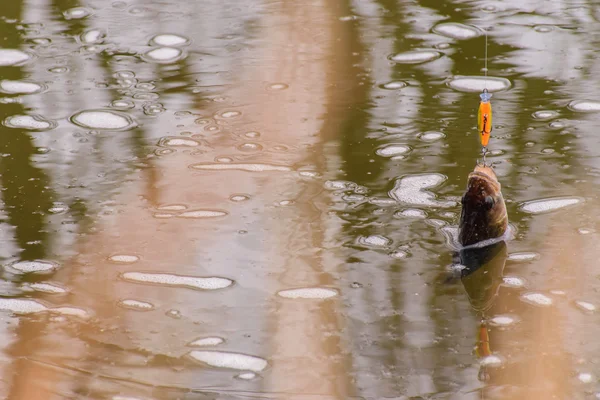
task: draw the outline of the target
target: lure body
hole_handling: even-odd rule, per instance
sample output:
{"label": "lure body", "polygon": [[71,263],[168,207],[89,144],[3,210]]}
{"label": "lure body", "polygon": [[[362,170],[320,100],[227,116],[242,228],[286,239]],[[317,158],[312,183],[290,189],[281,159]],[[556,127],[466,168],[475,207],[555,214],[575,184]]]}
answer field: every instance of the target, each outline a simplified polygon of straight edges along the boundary
{"label": "lure body", "polygon": [[492,109],[490,99],[491,101],[492,94],[487,91],[487,89],[483,89],[485,90],[480,94],[480,99],[481,99],[478,112],[478,129],[482,146],[485,148],[487,147],[492,129]]}

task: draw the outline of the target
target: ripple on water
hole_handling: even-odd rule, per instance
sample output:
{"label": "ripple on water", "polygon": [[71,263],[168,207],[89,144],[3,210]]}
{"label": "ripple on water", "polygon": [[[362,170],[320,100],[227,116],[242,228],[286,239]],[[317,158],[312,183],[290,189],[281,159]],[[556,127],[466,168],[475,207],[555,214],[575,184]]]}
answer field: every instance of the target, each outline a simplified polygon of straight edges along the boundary
{"label": "ripple on water", "polygon": [[52,272],[58,268],[57,264],[49,261],[39,260],[33,261],[21,261],[7,265],[10,269],[19,273],[47,273]]}
{"label": "ripple on water", "polygon": [[527,262],[537,260],[540,258],[540,254],[533,252],[516,252],[508,255],[507,259],[508,261],[519,262]]}
{"label": "ripple on water", "polygon": [[281,297],[292,299],[328,299],[334,297],[338,295],[338,291],[334,289],[318,287],[311,287],[307,288],[302,288],[282,290],[276,294]]}
{"label": "ripple on water", "polygon": [[383,157],[392,157],[410,152],[412,150],[409,146],[401,144],[389,144],[376,150],[376,154]]}
{"label": "ripple on water", "polygon": [[188,346],[192,347],[196,347],[215,346],[224,343],[224,339],[220,337],[204,337],[195,340],[189,343]]}
{"label": "ripple on water", "polygon": [[45,131],[50,130],[56,127],[56,123],[53,121],[47,120],[40,116],[36,115],[14,115],[6,118],[3,123],[6,127],[20,129],[24,129],[34,131]]}
{"label": "ripple on water", "polygon": [[417,50],[413,51],[409,51],[392,55],[387,58],[393,62],[401,64],[418,64],[427,62],[435,60],[441,57],[443,53],[433,50]]}
{"label": "ripple on water", "polygon": [[576,100],[572,101],[568,104],[568,108],[574,111],[581,112],[595,112],[600,111],[600,102],[596,101]]}
{"label": "ripple on water", "polygon": [[204,170],[238,170],[252,172],[284,171],[293,171],[290,167],[280,165],[268,164],[259,164],[237,163],[200,163],[189,166],[193,169]]}
{"label": "ripple on water", "polygon": [[549,297],[541,293],[531,292],[527,293],[521,295],[521,300],[530,304],[537,306],[542,306],[544,307],[553,305],[553,300]]}
{"label": "ripple on water", "polygon": [[365,246],[379,248],[386,247],[392,244],[392,240],[384,236],[380,235],[371,235],[369,236],[362,236],[358,238],[358,243]]}
{"label": "ripple on water", "polygon": [[151,311],[155,308],[153,304],[147,302],[131,299],[123,299],[117,303],[120,307],[129,309],[137,311]]}
{"label": "ripple on water", "polygon": [[432,174],[426,174],[408,175],[396,180],[394,188],[389,193],[390,197],[399,202],[416,205],[440,207],[449,207],[457,204],[453,201],[437,201],[434,194],[423,189],[432,188],[439,185],[448,178],[441,174],[434,173]]}
{"label": "ripple on water", "polygon": [[126,272],[121,275],[122,279],[132,282],[138,283],[159,285],[164,286],[179,287],[203,290],[213,290],[222,289],[230,286],[234,283],[230,279],[218,277],[206,277],[208,278],[177,275],[173,274],[157,273],[131,272]]}
{"label": "ripple on water", "polygon": [[552,119],[557,117],[560,114],[556,111],[552,110],[541,110],[537,111],[532,114],[533,118],[544,121]]}
{"label": "ripple on water", "polygon": [[509,89],[512,85],[508,79],[497,77],[470,76],[455,76],[447,82],[447,86],[457,91],[470,93],[475,92],[482,92],[486,87],[490,93]]}
{"label": "ripple on water", "polygon": [[160,47],[151,50],[142,55],[142,59],[148,62],[159,63],[163,64],[173,63],[178,61],[184,58],[184,53],[181,49],[173,47]]}
{"label": "ripple on water", "polygon": [[520,208],[521,210],[531,214],[537,214],[549,212],[559,209],[567,207],[573,206],[582,202],[583,200],[582,198],[574,197],[554,197],[556,198],[551,198],[528,201],[521,204]]}
{"label": "ripple on water", "polygon": [[21,65],[28,61],[32,59],[31,55],[22,51],[15,49],[4,49],[0,48],[0,66],[14,66]]}
{"label": "ripple on water", "polygon": [[153,45],[163,46],[170,47],[174,47],[187,45],[190,43],[190,39],[186,37],[180,35],[172,34],[160,34],[155,36],[150,40],[150,44]]}
{"label": "ripple on water", "polygon": [[266,360],[262,358],[239,353],[217,351],[201,350],[194,350],[189,353],[189,356],[193,359],[214,367],[259,372],[265,369],[268,364]]}
{"label": "ripple on water", "polygon": [[107,130],[118,130],[118,131],[130,129],[136,126],[136,124],[132,118],[127,114],[112,110],[96,109],[94,110],[87,110],[79,112],[71,116],[70,121],[75,124],[84,128],[90,129]]}
{"label": "ripple on water", "polygon": [[136,262],[140,259],[137,255],[127,254],[116,254],[109,257],[108,260],[113,263],[122,264],[131,264]]}
{"label": "ripple on water", "polygon": [[459,23],[440,23],[433,27],[432,32],[451,38],[456,39],[471,39],[480,36],[482,33],[482,31],[476,27]]}
{"label": "ripple on water", "polygon": [[422,140],[427,142],[431,142],[439,140],[445,138],[446,135],[443,133],[435,131],[427,131],[429,132],[425,132],[418,135],[418,138]]}
{"label": "ripple on water", "polygon": [[19,80],[2,80],[0,83],[0,89],[3,93],[12,94],[33,94],[41,92],[45,89],[45,86],[31,81]]}

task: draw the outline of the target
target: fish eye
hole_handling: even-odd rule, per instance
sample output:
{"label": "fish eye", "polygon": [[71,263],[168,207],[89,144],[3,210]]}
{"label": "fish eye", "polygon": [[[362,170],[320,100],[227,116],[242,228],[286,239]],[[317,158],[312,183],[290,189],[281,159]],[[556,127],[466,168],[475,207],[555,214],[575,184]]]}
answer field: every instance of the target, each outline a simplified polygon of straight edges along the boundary
{"label": "fish eye", "polygon": [[486,208],[490,209],[494,206],[495,202],[494,198],[491,196],[486,196],[484,200],[484,201]]}

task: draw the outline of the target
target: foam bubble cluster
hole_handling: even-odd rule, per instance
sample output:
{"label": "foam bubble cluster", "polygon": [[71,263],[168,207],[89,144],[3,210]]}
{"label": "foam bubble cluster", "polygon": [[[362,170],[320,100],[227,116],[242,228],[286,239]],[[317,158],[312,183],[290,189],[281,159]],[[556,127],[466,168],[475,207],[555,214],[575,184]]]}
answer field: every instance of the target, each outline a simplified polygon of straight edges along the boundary
{"label": "foam bubble cluster", "polygon": [[262,358],[239,353],[215,351],[206,351],[196,350],[190,352],[189,356],[195,360],[199,361],[214,367],[259,372],[266,368],[268,364],[266,360]]}
{"label": "foam bubble cluster", "polygon": [[423,189],[433,188],[437,186],[447,179],[445,175],[433,173],[435,174],[425,174],[409,175],[397,180],[394,187],[389,193],[390,197],[399,202],[410,204],[425,206],[444,207],[450,207],[457,204],[453,201],[442,201],[436,200],[434,194]]}
{"label": "foam bubble cluster", "polygon": [[294,299],[326,299],[334,297],[338,295],[337,290],[328,288],[311,287],[313,288],[303,288],[283,290],[278,292],[278,295],[285,298]]}
{"label": "foam bubble cluster", "polygon": [[210,277],[206,278],[176,275],[175,274],[157,273],[131,272],[125,272],[120,276],[124,279],[133,282],[139,283],[154,284],[168,286],[205,290],[215,290],[225,288],[230,286],[234,283],[230,279],[218,277]]}

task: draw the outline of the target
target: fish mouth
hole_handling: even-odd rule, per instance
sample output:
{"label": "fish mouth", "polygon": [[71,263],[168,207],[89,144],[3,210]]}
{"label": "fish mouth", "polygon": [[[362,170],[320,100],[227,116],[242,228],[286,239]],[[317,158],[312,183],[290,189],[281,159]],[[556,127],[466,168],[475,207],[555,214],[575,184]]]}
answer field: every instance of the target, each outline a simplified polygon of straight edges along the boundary
{"label": "fish mouth", "polygon": [[485,181],[494,191],[499,192],[501,191],[501,186],[494,172],[490,167],[479,165],[477,165],[474,170],[474,171],[469,174],[468,179],[470,181],[475,179]]}

